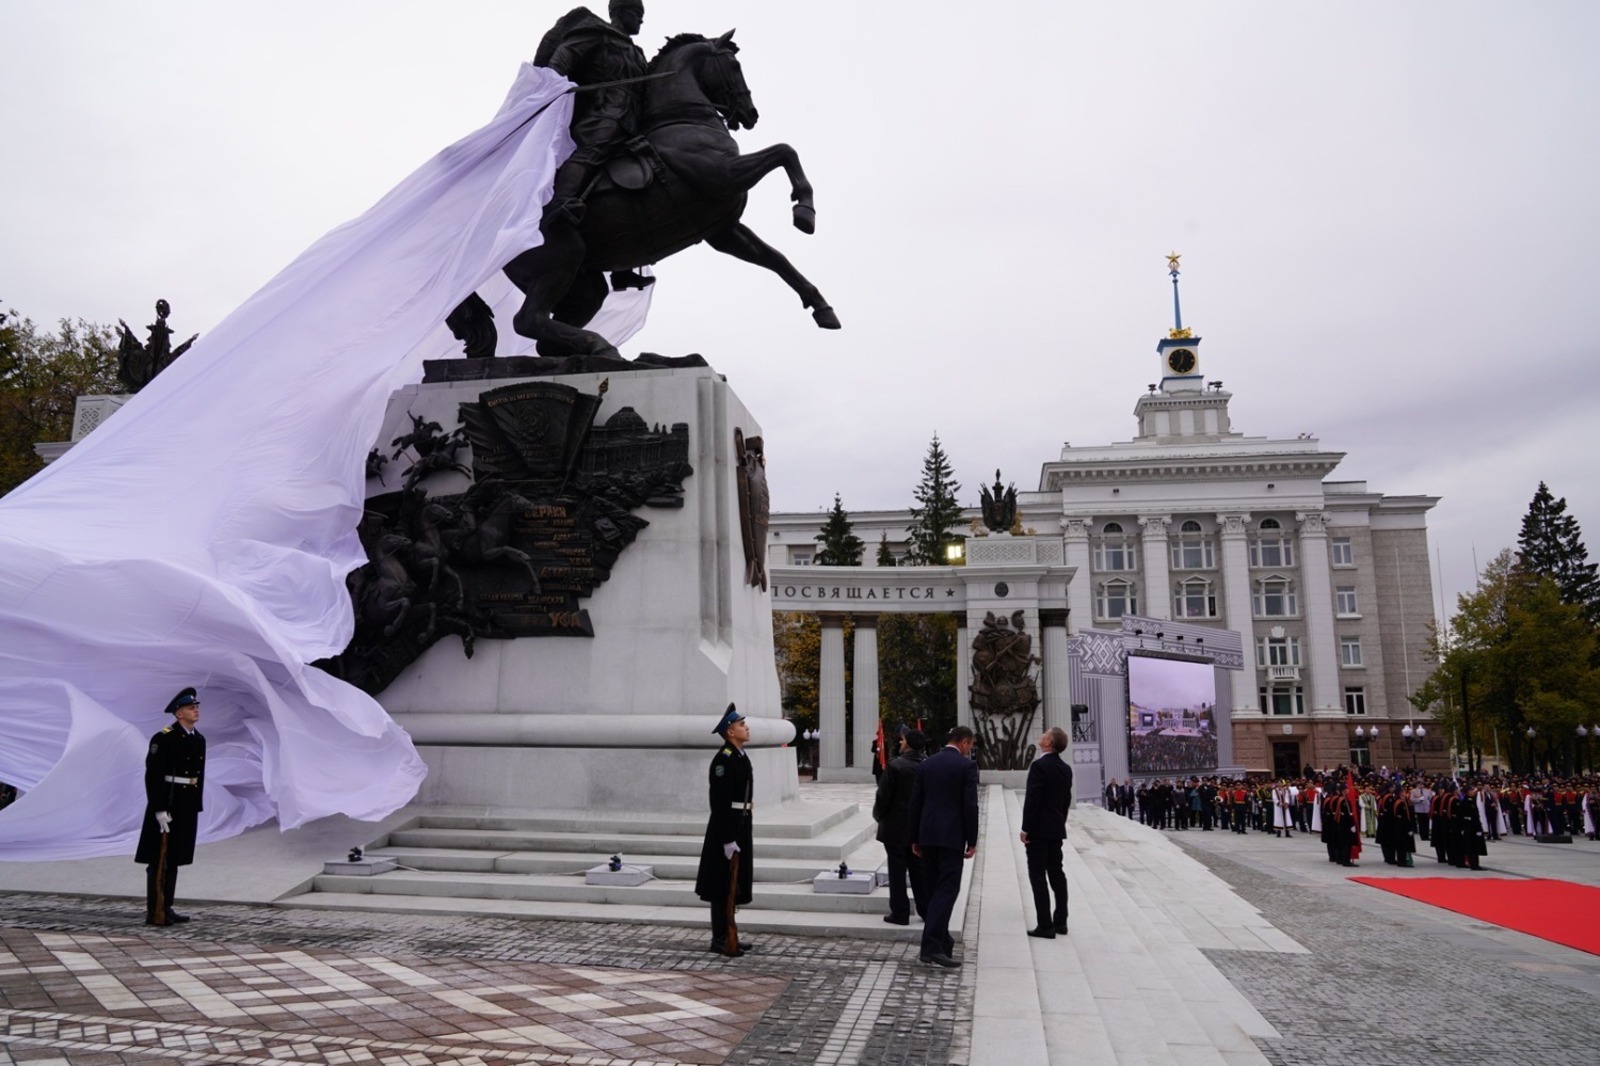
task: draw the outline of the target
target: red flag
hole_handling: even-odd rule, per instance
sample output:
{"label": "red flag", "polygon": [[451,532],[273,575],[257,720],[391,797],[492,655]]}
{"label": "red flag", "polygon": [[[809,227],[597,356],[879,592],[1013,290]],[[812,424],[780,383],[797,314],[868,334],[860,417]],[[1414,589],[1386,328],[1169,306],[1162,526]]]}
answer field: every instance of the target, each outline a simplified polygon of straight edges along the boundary
{"label": "red flag", "polygon": [[887,758],[885,743],[885,737],[882,719],[880,718],[877,725],[877,760],[880,771],[886,768]]}

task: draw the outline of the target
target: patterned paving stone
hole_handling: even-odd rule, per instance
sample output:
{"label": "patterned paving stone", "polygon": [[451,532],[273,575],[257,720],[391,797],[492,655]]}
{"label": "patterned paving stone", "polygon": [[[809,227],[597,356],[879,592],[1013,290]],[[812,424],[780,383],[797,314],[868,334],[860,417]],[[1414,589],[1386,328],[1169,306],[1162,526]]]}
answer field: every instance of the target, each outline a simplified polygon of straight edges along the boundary
{"label": "patterned paving stone", "polygon": [[726,960],[705,951],[705,931],[459,917],[286,912],[241,906],[197,907],[192,924],[150,931],[122,903],[51,896],[7,896],[0,925],[0,1064],[99,1066],[184,1062],[308,1066],[495,1066],[518,1063],[648,1066],[673,1063],[948,1063],[963,994],[960,977],[917,964],[915,944],[766,936],[744,960]]}

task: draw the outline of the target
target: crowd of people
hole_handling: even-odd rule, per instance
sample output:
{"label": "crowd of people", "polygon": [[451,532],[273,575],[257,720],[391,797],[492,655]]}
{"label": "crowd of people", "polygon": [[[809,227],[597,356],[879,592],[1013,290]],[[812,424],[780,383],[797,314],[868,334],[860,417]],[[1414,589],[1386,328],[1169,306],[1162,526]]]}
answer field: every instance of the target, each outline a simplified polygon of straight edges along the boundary
{"label": "crowd of people", "polygon": [[1329,862],[1355,866],[1364,840],[1373,842],[1389,865],[1412,866],[1419,842],[1432,848],[1438,862],[1477,870],[1488,843],[1508,836],[1557,837],[1563,834],[1596,840],[1600,809],[1600,775],[1555,776],[1488,774],[1435,775],[1388,768],[1342,767],[1318,772],[1307,766],[1297,778],[1196,776],[1172,779],[1108,781],[1101,799],[1107,809],[1158,829],[1273,833],[1278,838],[1315,834],[1327,846]]}

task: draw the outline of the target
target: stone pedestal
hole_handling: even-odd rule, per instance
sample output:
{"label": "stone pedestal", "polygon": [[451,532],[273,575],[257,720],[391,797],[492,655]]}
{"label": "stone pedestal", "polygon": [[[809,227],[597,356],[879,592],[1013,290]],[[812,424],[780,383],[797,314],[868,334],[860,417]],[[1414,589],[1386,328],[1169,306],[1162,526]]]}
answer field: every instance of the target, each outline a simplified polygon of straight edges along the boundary
{"label": "stone pedestal", "polygon": [[[746,584],[735,471],[734,430],[754,438],[762,430],[719,374],[706,367],[572,375],[552,379],[591,395],[610,379],[596,423],[629,406],[649,425],[688,424],[692,473],[684,483],[682,508],[643,507],[635,512],[650,523],[621,554],[607,579],[583,604],[593,622],[594,636],[480,640],[470,661],[455,636],[437,642],[377,697],[412,736],[431,771],[417,798],[423,804],[610,811],[704,812],[708,760],[721,740],[710,731],[730,701],[750,718],[757,807],[798,796],[791,724],[781,718],[768,592]],[[379,440],[386,442],[410,430],[412,414],[455,428],[460,405],[495,383],[414,384],[394,394]],[[422,483],[432,496],[460,492],[469,485],[465,475],[443,472]],[[390,472],[388,487],[369,482],[369,495],[394,490],[396,477]]]}

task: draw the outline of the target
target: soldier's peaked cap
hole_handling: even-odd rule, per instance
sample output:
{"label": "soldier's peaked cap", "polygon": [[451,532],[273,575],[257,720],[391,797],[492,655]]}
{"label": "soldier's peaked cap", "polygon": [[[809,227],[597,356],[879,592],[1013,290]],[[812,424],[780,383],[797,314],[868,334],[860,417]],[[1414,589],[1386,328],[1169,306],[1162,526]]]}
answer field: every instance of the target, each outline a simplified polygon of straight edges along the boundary
{"label": "soldier's peaked cap", "polygon": [[730,703],[722,717],[714,728],[713,732],[724,736],[728,728],[736,722],[744,720],[744,716],[736,710],[735,704]]}
{"label": "soldier's peaked cap", "polygon": [[187,687],[182,690],[170,701],[165,710],[166,714],[174,714],[181,708],[199,703],[197,691],[194,687]]}

